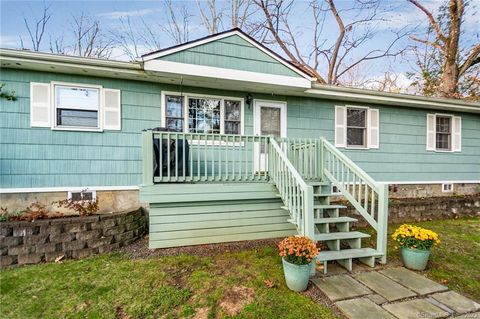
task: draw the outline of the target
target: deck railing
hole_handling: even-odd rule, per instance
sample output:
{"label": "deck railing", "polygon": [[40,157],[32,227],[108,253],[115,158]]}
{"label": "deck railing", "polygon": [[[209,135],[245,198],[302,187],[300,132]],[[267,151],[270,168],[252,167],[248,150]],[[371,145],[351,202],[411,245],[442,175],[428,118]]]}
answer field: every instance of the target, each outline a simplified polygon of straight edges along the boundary
{"label": "deck railing", "polygon": [[268,149],[269,137],[265,136],[231,135],[146,131],[143,135],[144,185],[162,182],[236,182],[267,181]]}
{"label": "deck railing", "polygon": [[320,163],[321,161],[321,139],[303,138],[276,138],[282,150],[286,153],[289,160],[300,174],[304,180],[311,181],[319,181],[322,176]]}
{"label": "deck railing", "polygon": [[299,234],[312,238],[314,238],[313,203],[313,187],[307,184],[294,166],[290,161],[284,151],[275,140],[274,138],[270,138],[269,160],[268,171],[270,179],[274,182],[285,205],[288,209],[290,216],[289,221],[297,227]]}
{"label": "deck railing", "polygon": [[377,232],[377,250],[383,254],[382,261],[386,263],[387,224],[388,212],[388,185],[379,183],[374,180],[365,172],[346,156],[342,153],[326,140],[322,138],[323,170],[324,175],[342,194]]}

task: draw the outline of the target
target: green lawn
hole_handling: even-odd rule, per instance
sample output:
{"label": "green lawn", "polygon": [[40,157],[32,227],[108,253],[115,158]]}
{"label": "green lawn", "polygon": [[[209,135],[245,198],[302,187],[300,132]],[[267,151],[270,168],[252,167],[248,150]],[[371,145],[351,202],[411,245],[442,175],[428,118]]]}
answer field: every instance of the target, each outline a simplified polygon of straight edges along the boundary
{"label": "green lawn", "polygon": [[[45,264],[4,270],[0,271],[0,318],[178,318],[211,318],[228,317],[226,312],[241,309],[235,318],[334,318],[333,313],[326,307],[316,303],[306,295],[290,292],[284,284],[281,263],[275,248],[266,246],[258,249],[218,254],[213,257],[198,257],[185,255],[144,259],[132,259],[119,253],[107,254],[78,261],[67,261],[61,264]],[[442,241],[442,245],[434,249],[427,276],[435,280],[446,283],[449,287],[480,301],[480,218],[415,223],[421,226],[430,228],[439,233]],[[392,240],[389,241],[389,259],[393,265],[399,262]],[[272,280],[276,286],[268,289],[263,280]],[[247,300],[247,305],[237,304],[238,300]],[[389,232],[395,229],[391,226]]]}
{"label": "green lawn", "polygon": [[[442,244],[433,248],[428,266],[424,273],[430,278],[446,285],[451,289],[461,293],[475,300],[480,302],[480,218],[471,218],[467,219],[460,219],[411,223],[422,227],[430,229],[438,233]],[[389,231],[388,260],[394,262],[400,262],[399,254],[394,242],[390,236],[398,225],[390,225]]]}

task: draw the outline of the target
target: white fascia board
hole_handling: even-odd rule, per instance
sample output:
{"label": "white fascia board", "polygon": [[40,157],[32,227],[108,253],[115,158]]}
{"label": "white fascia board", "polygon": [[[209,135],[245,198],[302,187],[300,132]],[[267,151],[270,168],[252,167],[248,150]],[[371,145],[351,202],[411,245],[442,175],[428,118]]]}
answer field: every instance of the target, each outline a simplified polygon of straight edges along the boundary
{"label": "white fascia board", "polygon": [[370,103],[391,105],[408,107],[432,109],[464,112],[480,114],[480,106],[460,105],[456,103],[450,103],[447,101],[435,101],[431,99],[414,96],[410,97],[406,95],[391,96],[394,94],[388,94],[380,95],[379,92],[348,92],[348,89],[344,88],[341,90],[334,88],[323,88],[321,89],[315,88],[313,89],[307,89],[304,93],[311,96],[316,96],[329,99],[341,100],[351,99],[365,103]]}
{"label": "white fascia board", "polygon": [[236,81],[240,81],[266,84],[307,89],[311,87],[311,81],[307,79],[303,78],[279,75],[268,74],[239,70],[214,67],[200,65],[190,64],[159,60],[151,60],[144,63],[144,70],[148,72],[159,72],[171,74],[175,74],[179,76],[185,75],[201,77]]}
{"label": "white fascia board", "polygon": [[236,35],[240,37],[251,44],[255,47],[274,59],[286,67],[290,69],[303,77],[311,82],[316,80],[316,79],[294,66],[282,59],[263,47],[253,40],[237,30],[233,30],[233,31],[220,34],[206,38],[202,40],[196,41],[182,45],[176,46],[172,48],[140,58],[137,59],[138,62],[146,62],[165,56],[191,48],[215,41],[234,35]]}
{"label": "white fascia board", "polygon": [[137,190],[140,188],[137,186],[84,186],[82,187],[50,187],[28,188],[0,188],[0,194],[25,193],[34,193],[55,192],[76,192],[85,190],[104,191],[120,191]]}

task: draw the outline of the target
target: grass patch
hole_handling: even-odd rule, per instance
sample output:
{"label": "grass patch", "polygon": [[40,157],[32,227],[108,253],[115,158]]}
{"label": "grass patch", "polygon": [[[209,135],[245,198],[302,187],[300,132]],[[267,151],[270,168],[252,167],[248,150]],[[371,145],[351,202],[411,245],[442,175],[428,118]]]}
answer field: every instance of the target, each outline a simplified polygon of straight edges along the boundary
{"label": "grass patch", "polygon": [[[480,302],[480,218],[467,218],[461,219],[443,220],[409,223],[430,229],[438,233],[442,244],[433,248],[431,254],[429,264],[424,272],[426,276],[440,283],[447,285],[449,288],[475,300]],[[399,224],[389,225],[388,232],[388,263],[401,263],[399,252],[395,247],[396,245],[391,236]]]}
{"label": "grass patch", "polygon": [[[224,309],[219,306],[230,288],[239,286],[254,290],[254,297],[235,318],[335,318],[328,308],[316,303],[306,296],[289,291],[284,283],[282,265],[275,248],[265,247],[256,250],[222,254],[211,257],[198,257],[185,255],[147,259],[130,259],[118,253],[108,254],[76,261],[67,261],[61,264],[43,264],[4,270],[0,271],[0,318],[120,318],[130,316],[134,318],[192,318],[200,309],[204,309],[207,318],[226,317]],[[263,283],[266,278],[275,282],[275,288],[269,288]]]}

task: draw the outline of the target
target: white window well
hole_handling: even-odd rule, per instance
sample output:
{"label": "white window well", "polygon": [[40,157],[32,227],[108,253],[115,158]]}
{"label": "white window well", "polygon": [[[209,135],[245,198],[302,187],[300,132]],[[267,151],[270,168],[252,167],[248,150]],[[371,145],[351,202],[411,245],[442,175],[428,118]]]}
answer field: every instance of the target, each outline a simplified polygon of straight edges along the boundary
{"label": "white window well", "polygon": [[453,192],[453,183],[445,183],[443,184],[442,185],[442,192]]}
{"label": "white window well", "polygon": [[89,189],[88,191],[84,190],[85,191],[70,191],[69,190],[67,199],[70,200],[77,202],[75,201],[96,201],[96,191],[92,190],[90,191]]}
{"label": "white window well", "polygon": [[165,127],[172,131],[180,132],[193,133],[230,134],[238,135],[243,134],[243,108],[244,102],[242,98],[225,97],[217,96],[208,96],[193,94],[170,93],[162,92],[162,101],[163,122]]}

